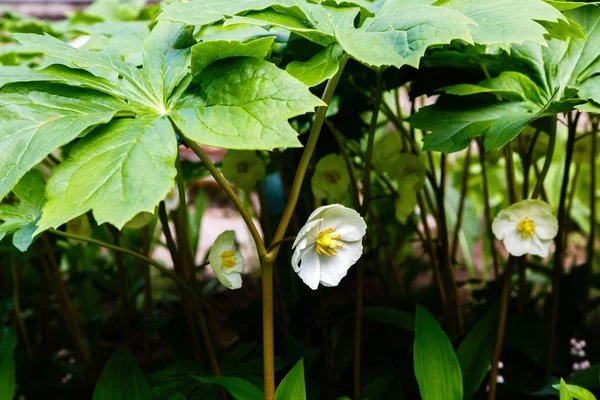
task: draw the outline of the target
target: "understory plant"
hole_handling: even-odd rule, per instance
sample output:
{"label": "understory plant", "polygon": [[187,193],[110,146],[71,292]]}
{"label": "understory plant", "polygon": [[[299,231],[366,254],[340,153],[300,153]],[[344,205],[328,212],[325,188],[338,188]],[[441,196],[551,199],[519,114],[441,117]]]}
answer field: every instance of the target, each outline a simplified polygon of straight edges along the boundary
{"label": "understory plant", "polygon": [[[0,21],[0,260],[2,267],[0,367],[0,396],[112,399],[346,399],[443,399],[552,397],[590,399],[600,387],[597,330],[598,116],[600,109],[600,8],[594,3],[548,0],[414,0],[352,1],[320,0],[166,1],[148,6],[142,1],[100,0],[60,21],[47,22],[6,12]],[[241,231],[207,221],[219,195],[240,217],[252,251],[243,254]],[[207,227],[218,232],[206,255],[198,248]],[[256,274],[246,272],[254,259]]]}

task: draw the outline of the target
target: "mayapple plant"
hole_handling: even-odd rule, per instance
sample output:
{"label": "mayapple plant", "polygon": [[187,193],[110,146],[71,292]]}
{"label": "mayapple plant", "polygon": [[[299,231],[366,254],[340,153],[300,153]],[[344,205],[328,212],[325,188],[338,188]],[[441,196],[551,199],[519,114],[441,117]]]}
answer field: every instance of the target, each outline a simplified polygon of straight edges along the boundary
{"label": "mayapple plant", "polygon": [[[309,287],[336,286],[358,260],[357,310],[362,308],[363,242],[371,210],[372,178],[391,179],[390,192],[395,190],[397,219],[405,223],[418,203],[426,226],[421,192],[427,180],[435,192],[442,247],[434,272],[447,320],[460,331],[460,314],[451,300],[457,291],[449,256],[444,197],[445,156],[441,156],[441,182],[426,168],[421,151],[454,152],[470,147],[472,140],[483,136],[482,150],[506,149],[525,127],[550,118],[555,126],[543,129],[548,136],[548,161],[556,143],[556,114],[578,111],[598,112],[600,100],[598,10],[581,3],[534,0],[359,1],[257,0],[194,1],[164,3],[150,30],[141,28],[141,53],[125,55],[113,47],[77,49],[52,35],[18,34],[13,36],[26,50],[45,56],[39,66],[0,66],[0,200],[12,193],[20,203],[0,207],[0,238],[12,232],[14,245],[23,251],[44,232],[84,240],[93,240],[59,230],[65,223],[90,212],[96,222],[121,229],[142,213],[158,212],[176,269],[174,274],[141,254],[135,255],[171,276],[191,297],[186,307],[201,309],[192,287],[193,259],[185,220],[187,208],[179,150],[184,145],[196,154],[242,215],[256,246],[262,270],[264,373],[265,399],[275,399],[273,312],[273,268],[291,222],[332,100],[348,61],[370,69],[377,81],[369,95],[372,105],[359,186],[350,156],[344,153],[319,160],[313,180],[315,196],[335,203],[351,185],[353,209],[334,203],[316,209],[294,239],[292,267]],[[250,212],[226,180],[245,190],[253,190],[265,174],[265,165],[255,152],[302,146],[289,120],[316,111],[282,216],[269,243],[261,236]],[[487,78],[477,82],[453,83],[434,88],[441,97],[406,120],[413,128],[431,132],[423,137],[423,149],[406,130],[403,119],[386,104],[384,72],[405,68],[418,69],[423,65],[482,69]],[[564,211],[559,210],[558,225],[546,206],[525,201],[503,211],[491,228],[514,255],[548,255],[549,242],[562,226]],[[208,259],[219,281],[230,290],[241,287],[241,256],[234,248],[233,232],[225,231],[216,241]],[[292,60],[282,70],[272,50],[283,41],[309,40],[320,50],[307,60]],[[395,148],[374,140],[380,111],[405,135],[392,137]],[[177,250],[170,238],[165,200],[174,187],[178,198]],[[68,155],[58,162],[47,182],[34,168],[61,148]],[[229,149],[220,172],[200,145]],[[214,374],[221,374],[200,312],[199,317]],[[354,354],[355,397],[360,395],[360,348]],[[327,81],[320,99],[310,91]],[[357,313],[354,333],[360,338],[361,316]],[[213,27],[222,28],[228,35],[208,34]],[[436,259],[433,241],[428,236],[429,250]],[[460,58],[460,48],[467,49],[469,57]],[[240,26],[261,28],[257,30],[234,29]],[[540,189],[536,188],[530,197],[537,199]],[[120,251],[118,244],[106,246]]]}

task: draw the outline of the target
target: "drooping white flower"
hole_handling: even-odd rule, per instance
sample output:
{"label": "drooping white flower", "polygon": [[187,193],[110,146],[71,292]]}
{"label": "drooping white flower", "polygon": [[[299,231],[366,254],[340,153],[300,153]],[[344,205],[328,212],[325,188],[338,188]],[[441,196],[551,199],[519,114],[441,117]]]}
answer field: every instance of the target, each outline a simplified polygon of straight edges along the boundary
{"label": "drooping white flower", "polygon": [[550,247],[553,239],[558,233],[558,222],[556,218],[552,213],[550,205],[540,200],[524,200],[510,206],[499,213],[494,220],[492,225],[492,229],[497,239],[503,241],[506,248],[509,253],[514,256],[522,256],[525,254],[530,254],[545,257],[549,254]]}
{"label": "drooping white flower", "polygon": [[241,272],[243,271],[244,259],[240,252],[235,250],[234,245],[235,231],[225,231],[218,236],[211,248],[208,258],[214,273],[217,278],[222,285],[230,289],[239,289],[242,285],[242,281]]}
{"label": "drooping white flower", "polygon": [[351,266],[355,264],[362,254],[362,239],[366,232],[366,223],[359,213],[354,210],[338,204],[334,204],[317,208],[309,217],[307,222],[300,231],[293,245],[294,251],[292,258],[292,265],[294,270],[311,289],[316,290],[319,284],[330,287],[338,285]]}
{"label": "drooping white flower", "polygon": [[171,212],[179,207],[180,198],[179,197],[179,192],[177,186],[174,186],[167,195],[164,200],[165,206],[167,212]]}

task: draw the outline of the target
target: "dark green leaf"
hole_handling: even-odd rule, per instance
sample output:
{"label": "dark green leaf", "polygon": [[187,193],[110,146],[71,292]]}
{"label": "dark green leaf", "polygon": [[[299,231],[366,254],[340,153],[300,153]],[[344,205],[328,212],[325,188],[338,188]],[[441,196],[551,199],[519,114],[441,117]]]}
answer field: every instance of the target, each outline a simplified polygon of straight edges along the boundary
{"label": "dark green leaf", "polygon": [[434,318],[421,306],[417,305],[415,328],[414,363],[415,374],[419,385],[422,400],[463,400],[463,386],[460,365],[449,340]]}
{"label": "dark green leaf", "polygon": [[265,37],[248,41],[243,43],[238,41],[226,40],[215,40],[200,42],[192,47],[192,73],[196,75],[213,62],[230,57],[240,57],[244,56],[251,57],[255,57],[261,59],[265,58],[271,50],[275,37]]}
{"label": "dark green leaf", "polygon": [[93,400],[151,400],[153,397],[147,380],[132,354],[127,349],[118,349],[105,365],[98,380],[93,396]]}
{"label": "dark green leaf", "polygon": [[499,303],[497,302],[488,310],[472,329],[462,342],[456,353],[458,359],[461,367],[463,381],[464,399],[470,399],[478,389],[486,376],[491,363],[496,335],[496,331],[499,308]]}
{"label": "dark green leaf", "polygon": [[250,383],[240,378],[232,377],[206,377],[194,376],[194,378],[203,383],[220,385],[228,391],[235,400],[262,400],[264,395],[262,391]]}
{"label": "dark green leaf", "polygon": [[16,384],[15,365],[13,358],[13,352],[17,342],[17,338],[12,330],[6,330],[1,338],[0,345],[0,397],[4,399],[13,399]]}
{"label": "dark green leaf", "polygon": [[306,392],[304,374],[303,360],[300,360],[288,373],[281,382],[277,388],[275,396],[275,400],[306,400]]}

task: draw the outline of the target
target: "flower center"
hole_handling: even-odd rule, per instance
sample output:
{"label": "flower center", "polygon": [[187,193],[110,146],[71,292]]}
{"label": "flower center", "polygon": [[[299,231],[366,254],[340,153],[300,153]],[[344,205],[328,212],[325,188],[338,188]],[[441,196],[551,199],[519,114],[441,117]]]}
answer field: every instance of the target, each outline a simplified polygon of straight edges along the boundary
{"label": "flower center", "polygon": [[245,161],[241,161],[243,162],[239,162],[236,166],[237,168],[237,172],[241,174],[247,173],[249,170],[249,166],[247,162]]}
{"label": "flower center", "polygon": [[335,170],[330,170],[325,173],[325,177],[326,181],[332,184],[336,184],[341,178],[341,175],[339,171]]}
{"label": "flower center", "polygon": [[536,226],[535,221],[527,217],[525,217],[519,222],[517,226],[517,230],[521,233],[524,238],[528,238],[532,236],[535,232],[535,228]]}
{"label": "flower center", "polygon": [[235,256],[235,252],[231,251],[225,251],[220,254],[221,259],[221,263],[222,267],[227,268],[233,268],[236,264]]}
{"label": "flower center", "polygon": [[320,232],[316,239],[316,252],[320,255],[332,256],[337,256],[337,248],[342,248],[344,245],[340,240],[342,236],[339,234],[333,234],[336,230],[333,228],[329,228]]}

